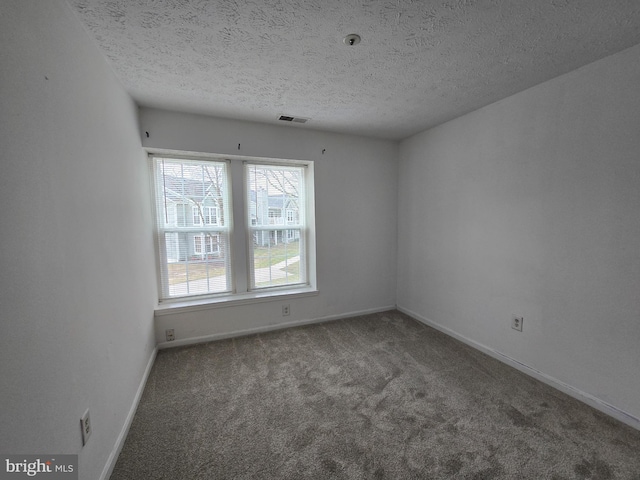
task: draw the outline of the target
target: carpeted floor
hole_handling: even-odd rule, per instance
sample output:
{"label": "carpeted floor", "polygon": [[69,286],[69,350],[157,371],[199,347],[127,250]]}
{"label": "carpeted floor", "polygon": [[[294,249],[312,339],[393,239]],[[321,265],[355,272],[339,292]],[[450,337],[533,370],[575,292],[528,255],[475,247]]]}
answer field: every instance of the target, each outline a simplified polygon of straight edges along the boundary
{"label": "carpeted floor", "polygon": [[640,431],[635,430],[471,348],[396,311],[394,311],[159,352],[124,447],[110,480],[275,479],[640,479]]}

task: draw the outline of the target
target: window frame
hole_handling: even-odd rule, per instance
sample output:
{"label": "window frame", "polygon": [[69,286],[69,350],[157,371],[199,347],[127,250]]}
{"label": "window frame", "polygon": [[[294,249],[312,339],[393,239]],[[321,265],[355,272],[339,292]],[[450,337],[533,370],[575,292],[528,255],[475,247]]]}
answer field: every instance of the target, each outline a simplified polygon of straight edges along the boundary
{"label": "window frame", "polygon": [[[217,226],[219,223],[219,207],[215,206],[210,206],[204,205],[206,206],[202,206],[204,220],[204,225]],[[209,221],[213,219],[216,221]]]}
{"label": "window frame", "polygon": [[[195,203],[191,205],[192,215],[192,222],[193,226],[201,226],[203,225],[202,218],[200,214],[200,208],[204,208],[205,207],[200,207],[200,205],[196,203]],[[197,223],[196,221],[197,218]]]}
{"label": "window frame", "polygon": [[[194,246],[194,253],[202,256],[206,255],[210,255],[219,254],[220,250],[219,246],[220,242],[220,234],[212,234],[198,233],[193,236]],[[197,251],[199,247],[200,251]]]}
{"label": "window frame", "polygon": [[[183,155],[161,154],[148,152],[148,158],[153,212],[154,240],[156,256],[156,271],[158,294],[158,305],[185,300],[227,295],[234,290],[228,260],[225,266],[225,291],[198,293],[183,295],[171,295],[171,286],[169,280],[169,265],[183,260],[187,268],[187,284],[189,284],[188,275],[188,266],[190,262],[195,262],[199,256],[201,261],[206,259],[207,283],[215,277],[208,275],[209,253],[206,253],[206,235],[217,235],[220,244],[221,237],[230,256],[232,223],[231,218],[232,202],[231,186],[229,180],[229,162],[219,158],[206,158]],[[155,182],[160,179],[159,166],[164,160],[178,162],[192,162],[196,165],[207,161],[224,166],[223,189],[228,197],[225,201],[225,217],[230,220],[223,225],[211,225],[195,224],[194,220],[197,212],[199,220],[203,220],[199,215],[199,203],[188,197],[185,193],[172,195],[182,195],[175,204],[176,210],[183,209],[183,216],[177,215],[175,225],[168,225],[161,220],[161,215],[166,215],[167,198],[159,192],[165,188],[165,176],[162,184]],[[169,258],[169,251],[167,247],[167,234],[176,239],[177,249],[177,256]],[[197,252],[196,236],[201,238],[201,252]],[[202,203],[210,196],[202,192]],[[180,239],[181,234],[185,236],[183,245]],[[161,210],[157,207],[161,204],[165,207]]]}
{"label": "window frame", "polygon": [[[189,311],[268,301],[274,301],[279,299],[317,295],[316,264],[315,202],[314,183],[314,162],[305,160],[275,159],[270,158],[169,151],[153,149],[146,149],[151,169],[151,181],[153,217],[157,233],[156,190],[154,167],[154,158],[161,157],[177,160],[193,160],[200,161],[227,162],[227,186],[229,193],[229,216],[228,220],[229,238],[227,248],[230,256],[228,272],[231,287],[229,292],[162,298],[161,272],[163,260],[160,255],[159,235],[155,234],[158,293],[158,304],[156,308],[156,315],[171,314],[177,311]],[[247,213],[246,199],[247,193],[245,166],[247,162],[254,164],[261,164],[277,166],[305,166],[305,213],[307,224],[306,230],[299,233],[306,236],[306,248],[304,260],[306,267],[306,282],[302,283],[256,289],[250,289],[249,254],[248,250],[252,247],[251,236],[251,217]],[[286,213],[283,212],[283,225],[273,225],[278,230],[287,231]],[[215,207],[216,225],[220,218],[219,208]],[[210,254],[202,252],[203,257]],[[166,263],[166,251],[164,258]]]}
{"label": "window frame", "polygon": [[[252,240],[246,243],[248,262],[248,291],[257,291],[302,288],[309,285],[312,280],[309,276],[310,258],[307,251],[310,230],[307,219],[307,208],[309,183],[308,178],[313,175],[309,171],[309,165],[301,163],[257,161],[244,161],[244,179],[245,215],[246,227]],[[274,170],[293,171],[300,171],[301,176],[298,188],[303,194],[295,200],[298,205],[298,223],[288,225],[287,218],[288,207],[287,202],[291,202],[294,197],[282,193],[282,205],[278,207],[269,206],[270,195],[265,196],[267,213],[262,215],[266,222],[259,225],[253,223],[253,218],[259,218],[249,209],[249,173],[252,167],[261,167],[259,166],[270,167]],[[250,267],[254,259],[254,247],[253,240],[258,232],[267,233],[270,244],[272,231],[275,238],[274,245],[268,245],[269,249],[283,243],[288,244],[291,237],[288,233],[293,230],[299,232],[297,237],[293,234],[293,241],[298,240],[299,258],[298,273],[303,278],[300,282],[262,286],[258,285],[258,280],[255,269]],[[269,276],[269,283],[273,282],[271,270]],[[256,193],[256,209],[259,200]],[[300,213],[300,205],[303,206],[304,211]],[[282,238],[279,242],[278,237]],[[279,186],[276,191],[280,190]]]}
{"label": "window frame", "polygon": [[194,246],[194,253],[202,255],[202,245],[203,235],[199,234],[197,234],[193,236]]}

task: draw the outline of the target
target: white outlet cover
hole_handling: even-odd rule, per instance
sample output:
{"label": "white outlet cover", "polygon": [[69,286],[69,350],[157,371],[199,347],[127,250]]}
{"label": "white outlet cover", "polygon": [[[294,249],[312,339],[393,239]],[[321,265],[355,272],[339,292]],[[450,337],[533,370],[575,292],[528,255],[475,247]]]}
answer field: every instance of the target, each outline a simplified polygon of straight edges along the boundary
{"label": "white outlet cover", "polygon": [[88,408],[81,418],[80,422],[81,426],[83,446],[85,446],[92,432],[92,426]]}
{"label": "white outlet cover", "polygon": [[512,329],[514,329],[521,332],[523,331],[523,317],[521,316],[516,315],[512,315],[511,324]]}

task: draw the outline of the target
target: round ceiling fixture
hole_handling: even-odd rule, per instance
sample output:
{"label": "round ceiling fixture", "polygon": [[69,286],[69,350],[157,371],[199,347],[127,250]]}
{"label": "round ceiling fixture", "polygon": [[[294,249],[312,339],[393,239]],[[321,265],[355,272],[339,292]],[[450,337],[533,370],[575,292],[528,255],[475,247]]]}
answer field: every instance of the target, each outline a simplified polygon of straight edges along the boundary
{"label": "round ceiling fixture", "polygon": [[346,45],[353,46],[361,42],[361,38],[359,35],[355,34],[351,34],[346,36],[343,40],[343,41]]}

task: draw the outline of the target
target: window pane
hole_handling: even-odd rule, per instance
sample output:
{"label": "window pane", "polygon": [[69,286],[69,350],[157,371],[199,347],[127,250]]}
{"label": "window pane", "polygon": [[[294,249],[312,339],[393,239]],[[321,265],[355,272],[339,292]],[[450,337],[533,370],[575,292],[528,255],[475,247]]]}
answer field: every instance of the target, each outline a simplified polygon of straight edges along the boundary
{"label": "window pane", "polygon": [[173,232],[165,234],[167,266],[167,282],[170,297],[215,293],[228,291],[226,241],[226,236],[218,234],[212,235],[204,233],[195,235],[191,233],[177,233]]}
{"label": "window pane", "polygon": [[[226,203],[228,198],[226,164],[221,162],[210,162],[190,160],[179,160],[155,158],[157,171],[156,180],[158,192],[157,196],[158,214],[162,226],[188,227],[214,223],[220,226],[225,226],[227,207]],[[177,218],[174,222],[174,214]]]}
{"label": "window pane", "polygon": [[299,230],[262,230],[254,232],[253,261],[254,285],[257,288],[300,283],[305,280],[301,274],[301,263],[300,234]]}
{"label": "window pane", "polygon": [[[305,263],[306,261],[304,239],[304,202],[305,198],[304,185],[305,167],[256,164],[248,164],[246,168],[247,174],[247,222],[252,234],[253,245],[251,251],[250,270],[251,288],[265,288],[286,285],[307,283]],[[290,229],[282,229],[286,225]],[[277,229],[267,229],[274,226]]]}
{"label": "window pane", "polygon": [[228,221],[229,201],[226,163],[209,161],[155,158],[156,204],[161,270],[161,299],[225,292],[231,291],[231,279],[229,243],[229,232],[225,225]]}
{"label": "window pane", "polygon": [[248,224],[256,226],[283,225],[285,216],[299,224],[303,223],[304,203],[304,167],[293,167],[262,165],[247,165],[248,184],[247,203]]}

